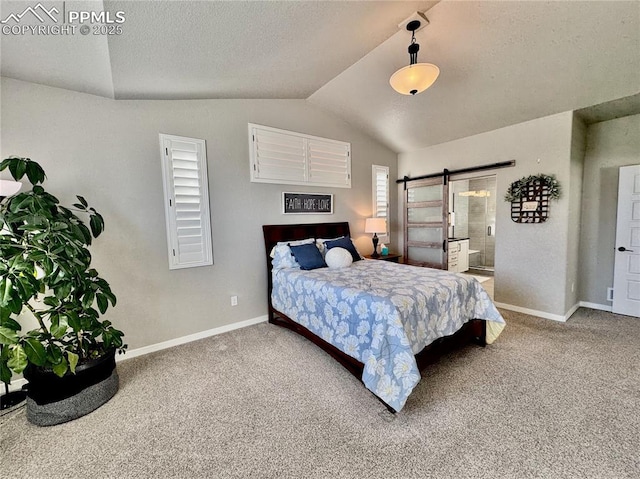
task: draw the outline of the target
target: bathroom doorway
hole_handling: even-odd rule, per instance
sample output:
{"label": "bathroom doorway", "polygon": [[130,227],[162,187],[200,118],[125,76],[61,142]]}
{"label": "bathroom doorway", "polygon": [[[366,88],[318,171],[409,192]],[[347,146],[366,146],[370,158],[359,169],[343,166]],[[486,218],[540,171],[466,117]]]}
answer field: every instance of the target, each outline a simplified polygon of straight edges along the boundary
{"label": "bathroom doorway", "polygon": [[496,175],[487,176],[456,180],[451,180],[449,186],[449,238],[469,239],[469,274],[493,275],[495,262],[496,184]]}

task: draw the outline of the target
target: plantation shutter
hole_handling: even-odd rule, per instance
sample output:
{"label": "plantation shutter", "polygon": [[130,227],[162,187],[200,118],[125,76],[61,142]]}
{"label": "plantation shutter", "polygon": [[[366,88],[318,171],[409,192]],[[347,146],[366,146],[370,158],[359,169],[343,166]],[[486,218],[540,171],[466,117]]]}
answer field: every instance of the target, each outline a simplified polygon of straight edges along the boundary
{"label": "plantation shutter", "polygon": [[317,137],[253,124],[249,124],[249,129],[251,180],[253,182],[338,187],[351,188],[351,169],[350,144],[345,142]]}
{"label": "plantation shutter", "polygon": [[255,139],[253,143],[256,170],[255,177],[265,180],[276,180],[281,179],[296,182],[307,182],[304,138],[296,136],[283,134],[272,131],[256,128],[253,134]]}
{"label": "plantation shutter", "polygon": [[348,143],[327,140],[311,139],[307,140],[308,151],[309,181],[316,184],[350,187],[350,147]]}
{"label": "plantation shutter", "polygon": [[165,209],[169,263],[169,269],[203,266],[213,264],[209,207],[206,149],[204,140],[161,134],[160,139],[165,199]]}
{"label": "plantation shutter", "polygon": [[384,166],[372,165],[372,182],[373,204],[373,216],[387,219],[387,228],[389,228],[389,168]]}

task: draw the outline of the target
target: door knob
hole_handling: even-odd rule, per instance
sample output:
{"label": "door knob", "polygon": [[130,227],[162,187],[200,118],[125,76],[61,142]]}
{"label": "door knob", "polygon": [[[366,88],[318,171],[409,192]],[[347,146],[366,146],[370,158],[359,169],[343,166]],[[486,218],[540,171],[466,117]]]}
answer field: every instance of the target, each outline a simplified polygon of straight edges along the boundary
{"label": "door knob", "polygon": [[626,248],[622,246],[618,248],[618,251],[623,252],[627,251],[628,252],[633,252],[633,250],[626,249]]}

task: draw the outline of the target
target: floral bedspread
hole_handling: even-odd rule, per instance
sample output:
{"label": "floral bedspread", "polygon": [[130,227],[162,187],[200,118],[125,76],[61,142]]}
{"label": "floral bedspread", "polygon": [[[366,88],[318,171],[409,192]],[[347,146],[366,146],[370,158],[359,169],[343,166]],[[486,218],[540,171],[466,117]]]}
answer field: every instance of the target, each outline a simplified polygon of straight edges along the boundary
{"label": "floral bedspread", "polygon": [[307,271],[296,269],[282,269],[273,273],[272,303],[274,307],[315,334],[365,365],[362,379],[365,386],[395,410],[400,411],[421,377],[414,355],[438,338],[454,334],[470,319],[483,319],[504,325],[504,320],[479,282],[471,276],[439,270],[398,264],[385,261],[363,260],[341,269],[324,268]]}

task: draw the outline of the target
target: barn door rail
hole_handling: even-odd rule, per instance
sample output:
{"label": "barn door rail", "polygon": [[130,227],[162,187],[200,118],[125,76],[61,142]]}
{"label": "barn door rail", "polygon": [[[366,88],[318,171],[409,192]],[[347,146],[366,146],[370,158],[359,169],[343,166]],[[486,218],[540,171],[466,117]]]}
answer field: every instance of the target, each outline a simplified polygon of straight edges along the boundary
{"label": "barn door rail", "polygon": [[404,183],[404,189],[406,190],[408,182],[438,177],[444,177],[444,183],[448,184],[448,178],[453,175],[468,173],[480,171],[510,167],[515,167],[516,161],[514,160],[507,161],[473,167],[451,170],[445,169],[441,172],[429,174],[411,178],[412,177],[404,176],[403,178],[396,180],[396,184]]}

